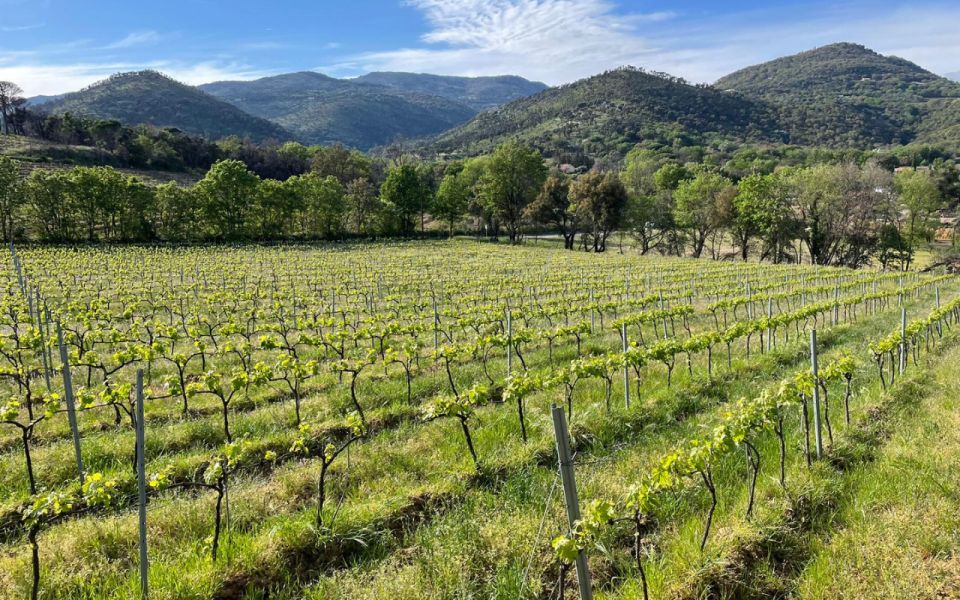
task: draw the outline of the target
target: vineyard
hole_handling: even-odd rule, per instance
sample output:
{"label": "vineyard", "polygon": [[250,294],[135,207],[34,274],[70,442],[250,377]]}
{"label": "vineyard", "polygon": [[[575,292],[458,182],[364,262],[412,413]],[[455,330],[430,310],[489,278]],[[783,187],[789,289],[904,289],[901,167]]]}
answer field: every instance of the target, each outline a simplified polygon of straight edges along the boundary
{"label": "vineyard", "polygon": [[[375,245],[163,248],[10,248],[0,279],[0,598],[138,598],[147,589],[151,598],[574,598],[586,578],[596,598],[783,597],[810,585],[803,568],[824,559],[814,540],[834,534],[833,515],[853,471],[871,462],[897,427],[898,408],[923,396],[931,370],[956,341],[960,280],[946,275],[579,253],[461,241]],[[574,507],[565,484],[575,484]]]}

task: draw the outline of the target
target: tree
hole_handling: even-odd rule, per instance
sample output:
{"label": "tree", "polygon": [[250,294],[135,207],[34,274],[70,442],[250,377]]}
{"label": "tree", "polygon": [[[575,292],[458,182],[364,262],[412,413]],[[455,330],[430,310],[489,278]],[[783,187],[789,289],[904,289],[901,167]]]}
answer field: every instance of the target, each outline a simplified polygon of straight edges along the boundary
{"label": "tree", "polygon": [[294,215],[303,208],[304,198],[293,182],[297,180],[299,176],[282,181],[271,179],[263,179],[258,186],[256,200],[256,209],[252,215],[248,229],[254,237],[268,239],[291,235],[293,227],[292,223]]}
{"label": "tree", "polygon": [[301,231],[309,237],[336,238],[342,234],[347,210],[344,188],[334,176],[322,177],[314,172],[289,179],[288,184],[294,186],[295,194],[301,198]]}
{"label": "tree", "polygon": [[719,227],[723,197],[733,189],[730,181],[718,173],[703,170],[692,179],[687,179],[680,182],[674,195],[676,203],[675,213],[677,224],[681,227],[691,231],[693,256],[697,258],[701,256],[707,237]]}
{"label": "tree", "polygon": [[201,239],[203,235],[201,207],[200,207],[193,189],[182,187],[175,182],[168,182],[157,186],[155,191],[156,213],[155,227],[157,234],[161,239],[175,241],[187,241]]}
{"label": "tree", "polygon": [[202,180],[197,183],[195,187],[197,196],[201,203],[205,224],[209,228],[211,236],[218,239],[236,239],[244,237],[249,233],[246,229],[249,219],[250,210],[254,206],[260,179],[257,175],[248,170],[244,163],[233,159],[220,161],[214,164]]}
{"label": "tree", "polygon": [[646,254],[658,245],[673,228],[672,192],[675,187],[685,170],[674,163],[661,173],[658,186],[657,174],[662,168],[662,159],[653,151],[637,146],[627,154],[621,178],[628,194],[628,203],[625,213],[625,225],[629,228],[640,247],[641,254]]}
{"label": "tree", "polygon": [[894,180],[895,187],[900,203],[907,212],[907,221],[905,229],[901,234],[904,245],[905,262],[904,269],[909,269],[918,240],[929,239],[932,232],[931,216],[939,207],[942,200],[937,183],[929,171],[907,170],[896,174]]}
{"label": "tree", "polygon": [[497,219],[506,227],[510,243],[518,242],[524,209],[534,200],[541,189],[547,173],[547,169],[539,152],[517,141],[511,141],[499,146],[490,157],[482,184],[482,193]]}
{"label": "tree", "polygon": [[819,165],[793,171],[787,178],[788,192],[794,200],[794,209],[799,220],[800,238],[807,247],[812,264],[831,264],[858,267],[866,263],[877,241],[877,223],[882,221],[882,214],[892,191],[891,175],[875,164],[862,168],[855,164]]}
{"label": "tree", "polygon": [[23,105],[26,101],[23,95],[23,90],[15,83],[8,81],[0,81],[0,128],[5,136],[8,132],[8,125],[15,110]]}
{"label": "tree", "polygon": [[570,250],[574,248],[574,242],[577,231],[577,214],[570,200],[570,182],[568,177],[561,172],[557,171],[550,174],[545,181],[541,190],[535,201],[526,207],[524,214],[524,218],[536,223],[552,226],[558,229],[564,240],[564,248]]}
{"label": "tree", "polygon": [[397,218],[398,229],[401,234],[408,235],[414,233],[414,219],[419,213],[423,199],[427,195],[428,191],[416,168],[412,165],[404,164],[391,169],[381,188],[381,198],[385,204],[391,208]]}
{"label": "tree", "polygon": [[360,177],[349,182],[346,187],[346,200],[351,221],[355,232],[361,235],[369,234],[372,230],[371,223],[376,217],[381,205],[371,181],[365,177]]}
{"label": "tree", "polygon": [[6,156],[0,156],[0,233],[4,241],[10,241],[16,236],[15,225],[19,221],[21,205],[23,204],[23,199],[19,174],[18,163]]}
{"label": "tree", "polygon": [[69,184],[66,173],[36,168],[24,181],[23,190],[29,222],[33,227],[42,241],[72,241],[78,239],[76,215],[68,203],[66,191]]}
{"label": "tree", "polygon": [[469,205],[471,192],[468,180],[459,173],[449,173],[442,180],[434,200],[431,212],[433,216],[447,223],[449,234],[452,238],[455,224],[461,219],[466,212]]}
{"label": "tree", "polygon": [[570,199],[576,207],[576,213],[590,234],[595,252],[604,252],[606,248],[606,241],[610,233],[621,225],[627,201],[627,192],[619,178],[613,173],[590,172],[579,177],[570,187]]}
{"label": "tree", "polygon": [[737,194],[733,201],[734,216],[731,226],[734,240],[740,247],[742,260],[747,261],[750,238],[756,236],[764,240],[760,258],[771,256],[775,264],[780,261],[789,245],[793,230],[790,209],[780,173],[750,175],[740,180],[737,185]]}

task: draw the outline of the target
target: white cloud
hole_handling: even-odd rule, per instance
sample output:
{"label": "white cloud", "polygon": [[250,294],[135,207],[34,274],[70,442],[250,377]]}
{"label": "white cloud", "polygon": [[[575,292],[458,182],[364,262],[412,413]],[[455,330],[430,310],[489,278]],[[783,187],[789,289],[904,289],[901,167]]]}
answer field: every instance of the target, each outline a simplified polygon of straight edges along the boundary
{"label": "white cloud", "polygon": [[960,36],[955,33],[960,11],[956,4],[927,3],[882,10],[856,1],[839,4],[813,3],[730,13],[714,11],[683,14],[668,11],[624,14],[609,0],[409,0],[408,4],[421,11],[429,27],[419,46],[349,56],[325,70],[347,76],[373,70],[397,70],[466,75],[488,75],[514,73],[553,84],[564,83],[625,64],[665,71],[699,82],[709,82],[738,68],[836,41],[857,41],[884,53],[899,55],[934,71],[956,70],[955,56],[960,55]]}
{"label": "white cloud", "polygon": [[27,96],[52,95],[78,90],[118,72],[148,69],[158,70],[181,82],[193,85],[222,80],[246,80],[259,78],[273,73],[254,69],[248,65],[225,62],[213,62],[189,63],[176,61],[126,62],[81,63],[66,65],[52,65],[35,62],[23,63],[5,61],[0,55],[0,80],[14,81],[24,89]]}
{"label": "white cloud", "polygon": [[34,23],[34,24],[6,26],[0,26],[0,32],[19,32],[32,30],[44,27],[47,23]]}
{"label": "white cloud", "polygon": [[411,0],[410,4],[422,11],[431,29],[422,37],[425,47],[360,54],[330,68],[335,71],[345,71],[360,64],[360,70],[400,70],[465,75],[486,75],[518,72],[552,83],[572,80],[598,72],[598,65],[613,66],[638,61],[655,50],[634,31],[637,25],[659,23],[673,18],[675,14],[666,12],[618,15],[613,4],[604,0]]}
{"label": "white cloud", "polygon": [[159,42],[163,38],[157,31],[141,31],[131,33],[123,38],[109,44],[104,47],[106,49],[122,49],[152,44]]}

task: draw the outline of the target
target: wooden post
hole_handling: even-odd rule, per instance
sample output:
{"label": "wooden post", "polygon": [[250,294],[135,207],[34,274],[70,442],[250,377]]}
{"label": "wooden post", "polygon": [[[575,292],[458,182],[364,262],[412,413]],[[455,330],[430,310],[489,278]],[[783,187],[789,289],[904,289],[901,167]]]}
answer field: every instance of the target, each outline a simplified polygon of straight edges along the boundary
{"label": "wooden post", "polygon": [[907,338],[906,334],[907,324],[906,310],[905,307],[901,307],[901,338],[899,350],[899,373],[902,374],[906,371],[907,355]]}
{"label": "wooden post", "polygon": [[629,366],[627,363],[626,358],[628,349],[627,326],[625,322],[621,324],[622,345],[624,356],[623,376],[624,390],[624,400],[626,409],[630,409],[630,396],[629,373]]}
{"label": "wooden post", "polygon": [[506,325],[507,333],[506,337],[507,365],[507,379],[512,375],[512,356],[513,352],[512,345],[512,319],[509,304],[506,310]]}
{"label": "wooden post", "polygon": [[818,361],[816,339],[816,329],[811,329],[810,338],[810,344],[811,366],[813,378],[813,412],[815,433],[816,453],[818,459],[822,457],[823,452],[823,448],[821,424],[821,415],[819,385],[818,372]]}
{"label": "wooden post", "polygon": [[[564,491],[564,495],[569,528],[571,532],[581,517],[574,473],[574,469],[569,442],[569,435],[563,409],[553,404],[552,410],[561,479]],[[576,568],[581,600],[593,600],[592,585],[585,552],[580,549],[576,561]]]}
{"label": "wooden post", "polygon": [[144,599],[148,598],[148,577],[149,565],[148,560],[147,537],[146,504],[145,445],[144,399],[143,388],[143,370],[138,368],[136,378],[136,439],[139,517],[139,545],[141,596]]}
{"label": "wooden post", "polygon": [[67,349],[63,339],[63,334],[61,325],[58,321],[57,326],[59,350],[62,364],[63,376],[69,424],[72,432],[75,455],[81,486],[83,485],[85,477],[81,451],[80,446],[80,439],[77,421],[75,402],[73,394],[72,380]]}

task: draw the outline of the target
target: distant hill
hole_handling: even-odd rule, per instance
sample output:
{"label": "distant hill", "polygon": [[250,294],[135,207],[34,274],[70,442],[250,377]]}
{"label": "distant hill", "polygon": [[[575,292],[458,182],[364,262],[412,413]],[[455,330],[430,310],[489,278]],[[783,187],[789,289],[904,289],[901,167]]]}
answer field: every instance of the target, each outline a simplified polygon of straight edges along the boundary
{"label": "distant hill", "polygon": [[115,119],[127,124],[148,124],[160,127],[171,127],[215,140],[234,135],[258,141],[270,139],[283,140],[290,139],[291,135],[280,126],[244,112],[234,106],[196,88],[178,82],[158,72],[150,70],[118,74],[83,89],[43,103],[39,108],[50,113],[73,113],[107,119]]}
{"label": "distant hill", "polygon": [[401,138],[417,138],[436,134],[466,121],[475,114],[475,110],[466,105],[443,97],[394,89],[390,87],[334,78],[314,72],[300,72],[263,78],[253,81],[229,81],[204,84],[200,89],[245,111],[283,126],[302,142],[324,144],[340,143],[365,150]]}
{"label": "distant hill", "polygon": [[533,95],[547,88],[543,83],[530,81],[517,76],[461,77],[399,72],[373,72],[356,78],[352,81],[384,86],[400,91],[425,94],[443,97],[468,106],[477,111],[482,111],[502,105],[519,98]]}
{"label": "distant hill", "polygon": [[633,68],[621,68],[536,94],[480,114],[464,125],[441,135],[429,144],[429,149],[442,154],[473,155],[487,152],[503,141],[514,137],[532,144],[551,156],[586,155],[596,158],[619,159],[637,143],[649,139],[664,141],[678,139],[694,142],[710,139],[730,139],[744,141],[783,141],[775,116],[765,103],[747,99],[735,94],[725,94],[707,86],[693,86],[677,78]]}
{"label": "distant hill", "polygon": [[945,77],[952,80],[960,82],[960,71],[956,72],[948,73],[945,76]]}
{"label": "distant hill", "polygon": [[934,74],[904,59],[882,55],[857,44],[837,43],[743,69],[719,79],[714,86],[774,105],[783,128],[789,132],[794,143],[818,145],[863,147],[919,141],[955,145],[960,142],[955,125],[960,99],[960,84]]}
{"label": "distant hill", "polygon": [[27,107],[33,107],[39,106],[49,102],[62,99],[66,94],[59,94],[57,95],[40,95],[27,98]]}

